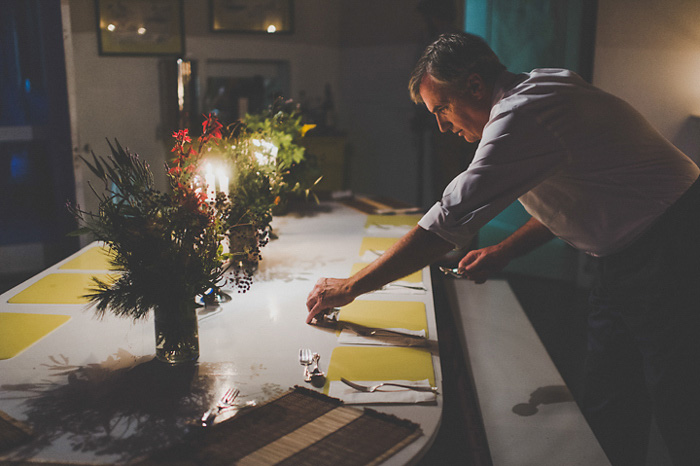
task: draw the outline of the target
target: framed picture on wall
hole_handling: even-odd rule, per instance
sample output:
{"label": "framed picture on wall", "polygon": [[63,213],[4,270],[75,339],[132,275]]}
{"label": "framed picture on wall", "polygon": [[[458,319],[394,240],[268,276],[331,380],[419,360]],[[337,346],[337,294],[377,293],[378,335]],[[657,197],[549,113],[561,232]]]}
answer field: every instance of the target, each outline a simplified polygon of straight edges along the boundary
{"label": "framed picture on wall", "polygon": [[258,33],[293,33],[293,0],[210,0],[210,27],[213,32]]}
{"label": "framed picture on wall", "polygon": [[184,52],[184,30],[183,5],[182,0],[95,0],[99,55],[111,55],[150,56],[159,55],[182,56]]}

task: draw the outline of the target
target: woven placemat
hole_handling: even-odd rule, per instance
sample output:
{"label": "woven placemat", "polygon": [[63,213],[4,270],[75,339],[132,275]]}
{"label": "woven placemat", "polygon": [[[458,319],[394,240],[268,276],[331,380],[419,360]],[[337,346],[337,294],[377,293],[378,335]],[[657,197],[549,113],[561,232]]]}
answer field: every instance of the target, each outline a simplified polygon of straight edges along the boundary
{"label": "woven placemat", "polygon": [[33,435],[30,428],[23,423],[13,418],[2,411],[0,411],[0,451],[8,450],[27,441]]}
{"label": "woven placemat", "polygon": [[332,464],[336,466],[374,465],[384,461],[420,436],[422,432],[417,424],[368,409],[361,410],[344,406],[342,401],[302,387],[296,388],[267,403],[219,424],[198,430],[182,443],[134,463],[144,466],[169,464],[186,465],[204,464],[211,465],[235,464],[242,465],[305,465]]}

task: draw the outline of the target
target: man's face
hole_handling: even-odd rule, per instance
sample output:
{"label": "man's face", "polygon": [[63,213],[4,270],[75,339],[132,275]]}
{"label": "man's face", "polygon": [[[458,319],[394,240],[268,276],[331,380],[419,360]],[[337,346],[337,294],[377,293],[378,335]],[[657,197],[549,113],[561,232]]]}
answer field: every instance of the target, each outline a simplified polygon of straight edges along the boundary
{"label": "man's face", "polygon": [[480,140],[485,126],[489,118],[491,103],[491,97],[482,80],[478,75],[473,74],[467,87],[463,92],[457,93],[436,82],[432,76],[426,74],[423,78],[419,89],[421,97],[427,108],[436,118],[441,132],[452,132],[464,138],[469,142],[475,142]]}

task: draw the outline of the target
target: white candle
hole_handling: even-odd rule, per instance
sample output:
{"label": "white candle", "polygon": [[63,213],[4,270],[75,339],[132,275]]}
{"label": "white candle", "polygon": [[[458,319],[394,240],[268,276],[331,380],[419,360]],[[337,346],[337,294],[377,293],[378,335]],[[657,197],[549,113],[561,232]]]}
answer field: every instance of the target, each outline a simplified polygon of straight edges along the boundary
{"label": "white candle", "polygon": [[227,195],[229,194],[229,177],[224,174],[223,170],[219,170],[218,173],[219,183],[220,187],[220,191]]}
{"label": "white candle", "polygon": [[210,201],[214,201],[216,196],[216,178],[212,168],[211,164],[207,164],[205,177],[205,181],[207,194],[207,199]]}

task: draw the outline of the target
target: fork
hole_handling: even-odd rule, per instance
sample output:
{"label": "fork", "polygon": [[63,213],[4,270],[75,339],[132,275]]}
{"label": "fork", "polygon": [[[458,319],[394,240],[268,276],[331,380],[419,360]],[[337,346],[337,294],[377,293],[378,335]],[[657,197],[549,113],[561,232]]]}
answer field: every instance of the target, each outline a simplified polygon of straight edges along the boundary
{"label": "fork", "polygon": [[377,384],[369,386],[360,384],[353,382],[341,377],[340,380],[347,385],[359,391],[371,393],[376,391],[382,387],[387,386],[393,386],[417,391],[438,393],[437,391],[437,387],[427,386],[419,386],[395,383],[391,382],[384,382]]}
{"label": "fork", "polygon": [[300,364],[304,366],[304,378],[305,382],[311,382],[311,374],[309,370],[309,366],[314,362],[314,358],[313,354],[311,350],[307,348],[301,348],[299,354],[299,358]]}
{"label": "fork", "polygon": [[203,426],[211,425],[218,414],[220,414],[222,410],[232,406],[233,403],[237,397],[240,393],[240,389],[233,389],[229,388],[222,396],[214,407],[205,412],[201,419]]}

